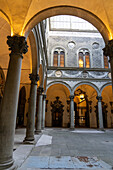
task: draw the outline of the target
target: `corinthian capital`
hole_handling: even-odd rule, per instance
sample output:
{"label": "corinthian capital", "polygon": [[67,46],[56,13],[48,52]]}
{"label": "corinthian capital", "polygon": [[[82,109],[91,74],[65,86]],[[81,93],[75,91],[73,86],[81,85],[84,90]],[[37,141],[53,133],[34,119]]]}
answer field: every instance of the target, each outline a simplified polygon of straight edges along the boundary
{"label": "corinthian capital", "polygon": [[70,100],[73,100],[75,98],[73,97],[75,96],[71,95],[69,96]]}
{"label": "corinthian capital", "polygon": [[31,81],[31,84],[37,85],[37,81],[39,80],[39,75],[37,73],[36,75],[32,73],[28,75],[30,76],[29,77]]}
{"label": "corinthian capital", "polygon": [[43,87],[38,87],[37,91],[38,93],[38,94],[42,95],[43,91],[44,91]]}
{"label": "corinthian capital", "polygon": [[103,52],[105,56],[109,56],[110,58],[113,57],[113,39],[111,40],[109,40],[107,45],[106,45],[104,49],[103,47]]}
{"label": "corinthian capital", "polygon": [[100,103],[102,100],[102,96],[97,96],[96,98]]}
{"label": "corinthian capital", "polygon": [[18,54],[22,56],[22,54],[25,54],[28,50],[28,46],[24,36],[18,36],[20,37],[16,36],[12,36],[14,37],[9,36],[8,35],[7,40],[8,38],[7,43],[10,48],[8,49],[11,50],[11,54]]}

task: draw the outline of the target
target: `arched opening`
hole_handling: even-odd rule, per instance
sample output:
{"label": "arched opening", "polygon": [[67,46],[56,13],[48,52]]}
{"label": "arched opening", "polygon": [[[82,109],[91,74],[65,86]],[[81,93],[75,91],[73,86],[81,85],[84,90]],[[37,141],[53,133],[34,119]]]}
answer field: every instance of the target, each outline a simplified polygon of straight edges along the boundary
{"label": "arched opening", "polygon": [[76,7],[70,6],[66,5],[68,6],[60,6],[62,5],[54,7],[48,8],[47,8],[41,11],[31,18],[30,21],[28,21],[23,29],[22,34],[25,34],[23,35],[28,36],[29,32],[33,29],[32,28],[43,20],[50,17],[58,15],[68,15],[77,16],[86,20],[94,25],[99,31],[103,37],[106,43],[110,38],[110,34],[107,28],[104,24],[97,16],[90,12],[84,9]]}
{"label": "arched opening", "polygon": [[85,67],[86,68],[90,68],[90,54],[88,50],[89,49],[80,49],[79,52],[79,67],[81,68]]}
{"label": "arched opening", "polygon": [[111,85],[107,85],[102,91],[102,107],[103,121],[104,128],[109,128],[113,127],[113,101],[112,90],[112,86]]}
{"label": "arched opening", "polygon": [[68,107],[69,107],[67,101],[68,99],[69,101],[69,97],[70,93],[69,90],[65,85],[61,84],[53,84],[55,85],[51,85],[48,89],[47,91],[46,106],[46,110],[45,123],[47,127],[69,127],[70,121],[70,115]]}
{"label": "arched opening", "polygon": [[95,89],[89,85],[84,84],[79,86],[75,89],[74,94],[74,106],[75,118],[74,123],[75,121],[75,127],[88,127],[86,128],[91,127],[96,128],[97,126],[95,110],[95,109],[94,105],[95,107],[97,93]]}
{"label": "arched opening", "polygon": [[54,50],[53,55],[53,66],[58,67],[64,67],[65,65],[65,53],[63,49],[62,48],[58,48]]}
{"label": "arched opening", "polygon": [[24,85],[20,90],[19,97],[18,108],[17,113],[16,126],[17,127],[23,127],[24,125],[24,113],[25,109],[26,97],[26,90]]}

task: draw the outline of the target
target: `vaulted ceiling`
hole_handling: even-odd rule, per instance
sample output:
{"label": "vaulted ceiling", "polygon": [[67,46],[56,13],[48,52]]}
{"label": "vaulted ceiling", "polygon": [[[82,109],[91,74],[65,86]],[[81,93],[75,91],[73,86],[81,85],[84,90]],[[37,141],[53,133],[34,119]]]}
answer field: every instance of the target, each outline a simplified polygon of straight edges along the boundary
{"label": "vaulted ceiling", "polygon": [[[113,35],[113,0],[26,0],[28,1],[20,0],[4,0],[0,1],[0,15],[1,15],[10,23],[13,36],[15,34],[24,35],[25,29],[30,29],[27,26],[31,28],[37,23],[41,20],[46,18],[47,17],[56,15],[61,14],[65,14],[78,15],[82,17],[87,19],[90,14],[92,15],[105,25],[105,26],[108,31],[108,39],[112,39]],[[79,11],[76,11],[76,8],[84,10],[87,12],[83,17],[82,13],[79,13]],[[61,7],[65,7],[63,8],[70,7],[76,7],[71,11],[70,12],[67,8],[67,11],[62,9]],[[29,23],[32,22],[30,26]],[[92,22],[93,24],[93,20],[92,18]],[[31,21],[34,20],[34,22]],[[101,29],[103,29],[102,26]]]}

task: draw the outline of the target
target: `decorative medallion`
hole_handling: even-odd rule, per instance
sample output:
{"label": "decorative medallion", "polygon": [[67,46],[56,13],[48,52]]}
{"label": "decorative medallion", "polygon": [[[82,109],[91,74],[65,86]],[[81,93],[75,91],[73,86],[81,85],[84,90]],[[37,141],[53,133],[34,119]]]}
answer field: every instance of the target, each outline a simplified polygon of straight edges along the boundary
{"label": "decorative medallion", "polygon": [[68,43],[68,47],[71,49],[73,49],[75,46],[75,42],[71,41]]}
{"label": "decorative medallion", "polygon": [[99,47],[99,43],[95,42],[92,44],[92,48],[94,49],[98,49]]}
{"label": "decorative medallion", "polygon": [[62,76],[62,72],[59,70],[58,69],[55,73],[56,78],[57,77],[61,77]]}

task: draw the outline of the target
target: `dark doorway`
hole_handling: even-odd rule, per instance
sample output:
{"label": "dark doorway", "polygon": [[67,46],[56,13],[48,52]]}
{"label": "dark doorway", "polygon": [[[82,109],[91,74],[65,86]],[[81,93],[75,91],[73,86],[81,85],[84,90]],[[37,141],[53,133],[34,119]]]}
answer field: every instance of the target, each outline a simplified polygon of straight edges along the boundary
{"label": "dark doorway", "polygon": [[55,127],[62,127],[63,113],[64,112],[63,108],[64,106],[61,101],[60,101],[58,96],[57,96],[55,101],[50,103],[52,104],[51,105],[52,109],[51,108],[52,116],[52,126]]}
{"label": "dark doorway", "polygon": [[16,127],[23,127],[24,125],[24,113],[25,109],[26,97],[26,93],[25,86],[23,86],[20,91],[19,98],[18,107],[17,116],[17,120]]}

